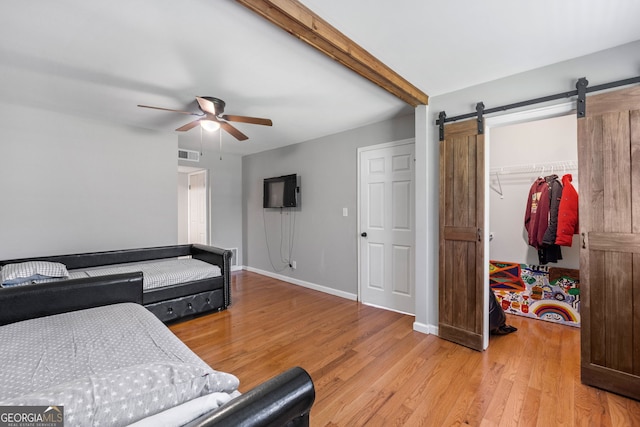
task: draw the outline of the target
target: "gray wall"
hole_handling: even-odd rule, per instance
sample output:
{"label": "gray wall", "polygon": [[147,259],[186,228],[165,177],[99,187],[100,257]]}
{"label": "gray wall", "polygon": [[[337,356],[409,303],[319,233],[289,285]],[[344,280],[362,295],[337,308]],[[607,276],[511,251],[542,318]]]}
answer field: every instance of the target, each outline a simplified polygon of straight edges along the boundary
{"label": "gray wall", "polygon": [[[640,75],[640,40],[619,47],[555,64],[528,72],[519,74],[451,93],[430,98],[428,127],[427,131],[428,141],[425,154],[426,167],[420,170],[427,176],[417,176],[417,181],[425,180],[428,184],[426,205],[429,212],[426,218],[416,218],[422,222],[418,227],[426,226],[430,242],[438,242],[438,131],[435,122],[440,111],[445,110],[449,117],[475,111],[475,104],[482,100],[487,108],[497,107],[506,104],[575,89],[576,79],[587,76],[590,86]],[[438,313],[437,273],[438,269],[437,251],[429,251],[424,263],[427,267],[426,283],[417,283],[416,287],[425,287],[424,299],[418,300],[416,310],[416,323],[430,325],[437,325]],[[527,107],[527,109],[539,108],[543,105]],[[566,102],[565,98],[554,103]],[[524,153],[529,148],[523,148]]]}
{"label": "gray wall", "polygon": [[[410,138],[414,137],[414,116],[410,115],[291,146],[243,157],[243,180],[244,210],[243,225],[245,266],[274,273],[267,251],[267,239],[275,270],[280,275],[350,294],[357,295],[357,243],[358,239],[357,220],[357,148],[365,146]],[[301,180],[301,207],[292,211],[266,210],[262,209],[263,178],[297,173]],[[289,253],[290,229],[295,230],[293,236],[293,259],[297,264],[297,270],[288,269],[281,259],[281,235],[284,248],[282,252],[286,259]],[[348,217],[343,217],[343,208],[348,208]],[[267,226],[265,239],[265,222]]]}
{"label": "gray wall", "polygon": [[[242,211],[243,207],[242,168],[242,157],[238,155],[226,154],[220,155],[219,146],[210,139],[200,143],[200,132],[186,132],[179,135],[179,143],[180,148],[198,151],[202,150],[202,155],[198,163],[180,160],[179,165],[198,168],[208,170],[209,184],[210,230],[209,241],[211,245],[228,249],[238,248],[238,265],[242,265]],[[227,143],[238,143],[236,140]]]}
{"label": "gray wall", "polygon": [[162,133],[115,125],[22,106],[0,104],[0,259],[173,244],[177,241],[176,151],[177,139],[173,133]]}
{"label": "gray wall", "polygon": [[242,211],[243,201],[242,174],[243,166],[242,157],[235,155],[224,154],[221,161],[218,156],[209,156],[209,160],[215,164],[210,168],[211,210],[211,234],[210,241],[212,245],[229,249],[238,247],[238,257],[237,264],[241,266],[243,262],[242,255],[243,244],[242,235]]}

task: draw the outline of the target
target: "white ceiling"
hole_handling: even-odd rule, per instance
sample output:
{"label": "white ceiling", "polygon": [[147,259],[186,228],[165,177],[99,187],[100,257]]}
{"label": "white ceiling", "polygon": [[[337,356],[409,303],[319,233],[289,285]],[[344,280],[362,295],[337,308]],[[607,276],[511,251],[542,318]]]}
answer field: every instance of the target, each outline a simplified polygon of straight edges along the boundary
{"label": "white ceiling", "polygon": [[[196,112],[195,96],[215,96],[227,101],[226,113],[271,118],[275,126],[235,125],[251,139],[242,143],[223,133],[223,145],[226,152],[247,154],[322,137],[413,111],[409,106],[231,0],[114,0],[101,2],[81,0],[0,1],[0,102],[36,107],[145,128],[171,131],[190,120],[190,116],[136,107],[137,103]],[[304,4],[430,96],[434,96],[640,39],[640,2],[636,0],[547,0],[525,1],[501,0],[454,0],[446,1],[402,0],[391,2],[356,0],[302,0]],[[201,135],[196,127],[183,139],[187,144]]]}

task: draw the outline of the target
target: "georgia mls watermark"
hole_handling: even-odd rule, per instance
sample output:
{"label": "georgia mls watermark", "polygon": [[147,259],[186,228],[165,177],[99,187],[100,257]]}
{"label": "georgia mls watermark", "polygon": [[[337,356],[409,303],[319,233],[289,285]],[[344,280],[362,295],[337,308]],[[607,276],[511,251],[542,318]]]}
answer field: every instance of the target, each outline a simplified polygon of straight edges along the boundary
{"label": "georgia mls watermark", "polygon": [[0,427],[64,427],[64,406],[0,406]]}

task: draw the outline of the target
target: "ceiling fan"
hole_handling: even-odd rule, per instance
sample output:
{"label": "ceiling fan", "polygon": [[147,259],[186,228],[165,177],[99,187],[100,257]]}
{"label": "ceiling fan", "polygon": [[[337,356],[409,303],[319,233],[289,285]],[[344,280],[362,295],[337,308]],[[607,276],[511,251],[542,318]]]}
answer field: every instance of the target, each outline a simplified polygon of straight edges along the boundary
{"label": "ceiling fan", "polygon": [[144,105],[138,104],[138,107],[148,108],[179,113],[183,114],[199,116],[199,118],[176,129],[176,131],[187,131],[199,125],[204,129],[212,131],[222,128],[237,139],[241,141],[249,139],[246,135],[227,122],[236,122],[272,126],[272,122],[270,119],[233,115],[229,115],[223,114],[226,103],[222,100],[214,97],[204,97],[196,97],[201,113],[197,113]]}

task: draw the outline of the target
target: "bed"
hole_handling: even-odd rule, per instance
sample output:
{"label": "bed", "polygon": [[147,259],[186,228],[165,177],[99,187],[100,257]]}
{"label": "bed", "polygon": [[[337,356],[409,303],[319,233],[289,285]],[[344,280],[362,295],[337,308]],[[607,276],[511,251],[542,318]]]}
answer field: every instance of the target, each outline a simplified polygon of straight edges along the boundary
{"label": "bed", "polygon": [[[29,273],[21,275],[25,281],[10,286],[65,280],[81,283],[91,278],[139,271],[143,271],[143,305],[164,322],[169,322],[203,313],[225,310],[231,303],[230,284],[230,267],[231,251],[211,246],[191,244],[183,245],[84,253],[8,260],[0,261],[3,273],[6,267],[26,264],[35,265],[63,265],[65,274],[55,274],[43,277],[37,274],[32,278]],[[6,286],[3,276],[2,286]]]}
{"label": "bed", "polygon": [[0,354],[0,405],[62,406],[67,426],[106,425],[169,426],[308,425],[309,413],[315,394],[311,377],[301,368],[295,367],[243,394],[239,393],[239,380],[232,374],[215,371],[189,349],[155,316],[142,306],[142,273],[134,272],[100,277],[93,277],[79,283],[72,280],[0,289],[0,307],[10,308],[0,312],[0,340],[3,344]]}

